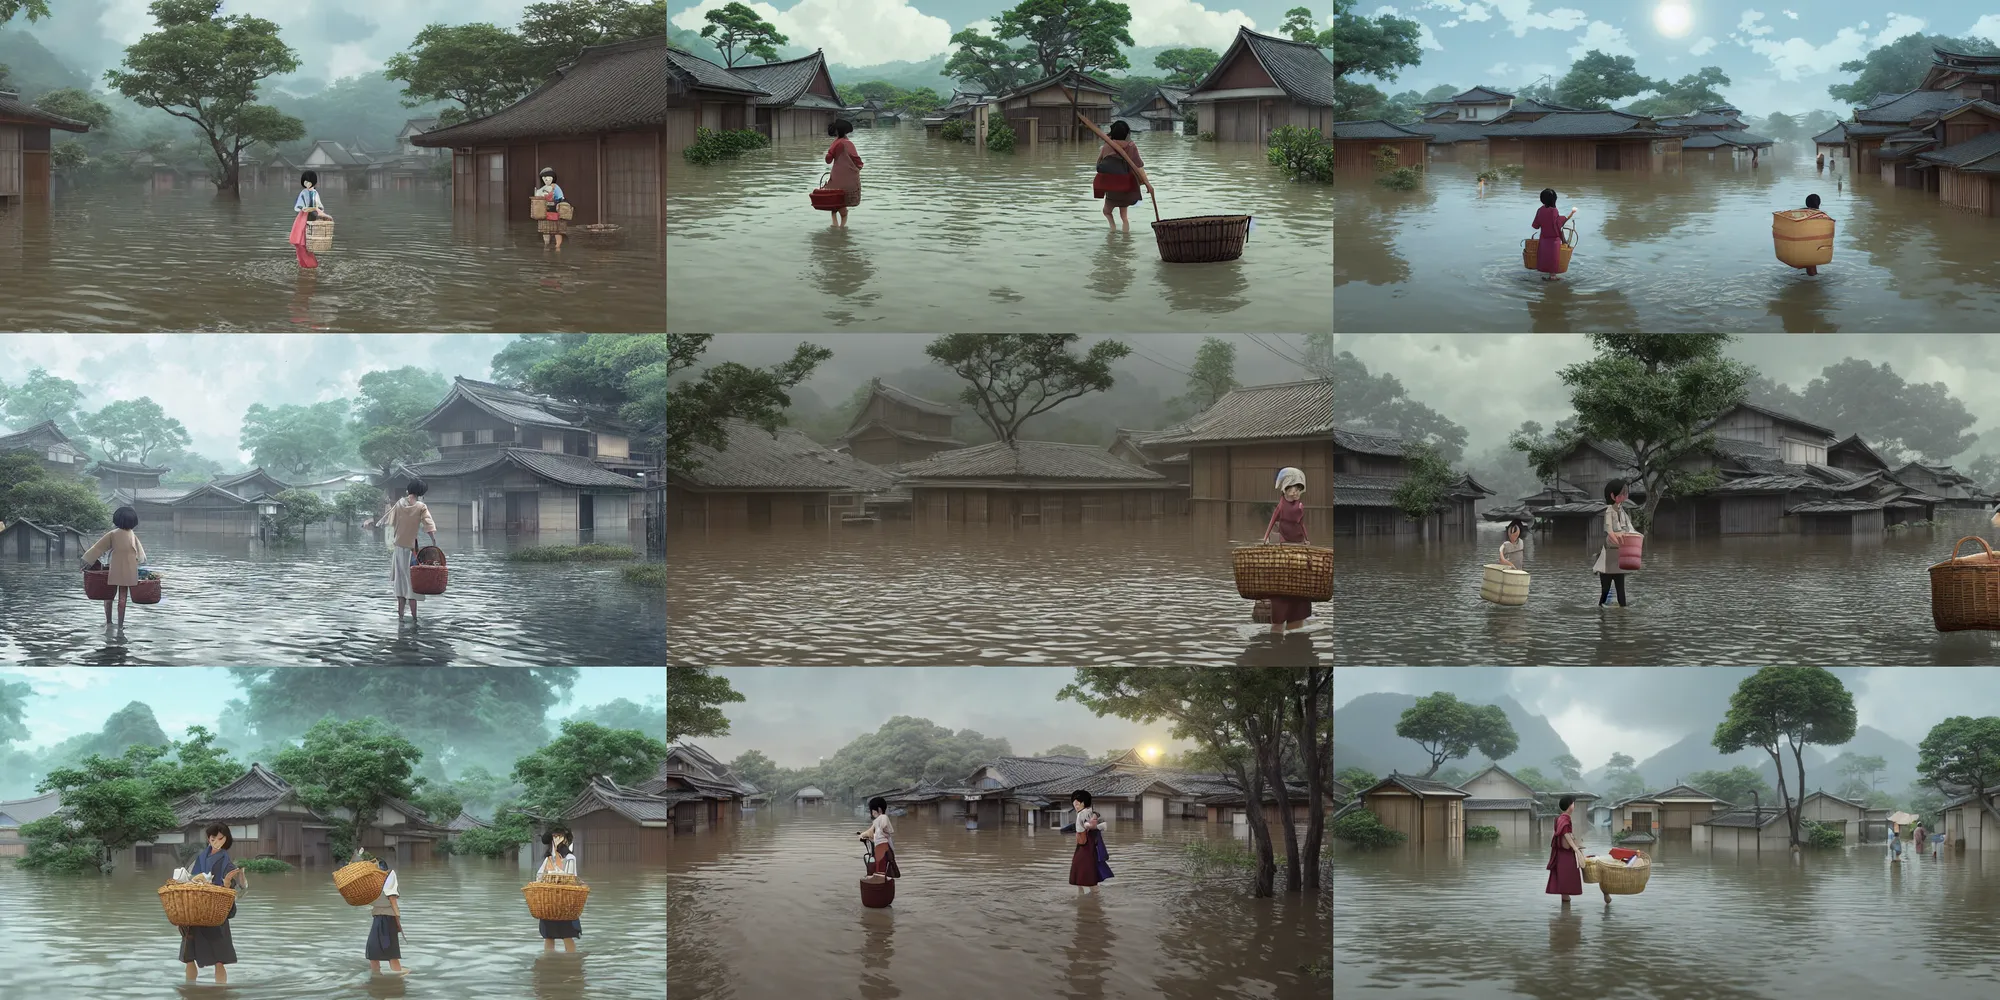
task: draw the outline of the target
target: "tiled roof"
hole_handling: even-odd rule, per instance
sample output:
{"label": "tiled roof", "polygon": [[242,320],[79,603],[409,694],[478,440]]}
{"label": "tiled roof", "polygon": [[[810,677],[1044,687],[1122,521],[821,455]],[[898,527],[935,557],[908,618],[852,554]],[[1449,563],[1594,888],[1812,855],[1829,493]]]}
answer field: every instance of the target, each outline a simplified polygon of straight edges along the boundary
{"label": "tiled roof", "polygon": [[313,152],[324,152],[327,158],[332,160],[334,164],[342,166],[355,166],[361,164],[365,161],[353,155],[341,143],[330,140],[321,140],[314,143],[313,149],[308,151],[306,158],[310,159]]}
{"label": "tiled roof", "polygon": [[1482,86],[1476,86],[1448,99],[1453,103],[1487,103],[1513,99],[1516,95],[1499,91]]}
{"label": "tiled roof", "polygon": [[643,823],[666,823],[668,804],[664,799],[639,793],[635,790],[620,786],[606,776],[596,776],[561,813],[561,819],[571,820],[592,812],[608,809],[636,822]]}
{"label": "tiled roof", "polygon": [[37,109],[29,102],[21,100],[15,91],[0,91],[0,119],[18,123],[23,122],[80,133],[89,131],[89,124]]}
{"label": "tiled roof", "polygon": [[1745,131],[1721,131],[1719,132],[1699,132],[1683,140],[1683,149],[1719,148],[1725,146],[1751,148],[1772,146],[1774,141]]}
{"label": "tiled roof", "polygon": [[1661,792],[1653,793],[1647,797],[1655,800],[1696,798],[1714,802],[1724,802],[1725,800],[1687,784],[1680,784]]}
{"label": "tiled roof", "polygon": [[1441,119],[1447,116],[1450,116],[1455,119],[1457,115],[1457,111],[1449,106],[1445,106],[1436,108],[1422,116],[1423,120],[1428,121],[1435,119]]}
{"label": "tiled roof", "polygon": [[1095,446],[1046,441],[1016,441],[1011,444],[999,441],[943,452],[905,466],[898,481],[918,481],[911,485],[923,485],[922,480],[1021,479],[1100,481],[1145,485],[1165,482],[1164,475],[1124,461]]}
{"label": "tiled roof", "polygon": [[731,418],[724,421],[728,447],[719,452],[697,443],[692,451],[700,466],[689,471],[673,473],[675,478],[709,489],[780,489],[876,492],[889,489],[894,477],[883,469],[820,445],[795,428],[780,427],[775,434],[747,421]]}
{"label": "tiled roof", "polygon": [[1216,65],[1191,93],[1195,95],[1213,89],[1212,84],[1238,57],[1238,49],[1246,48],[1281,90],[1297,103],[1325,107],[1334,106],[1334,74],[1332,62],[1316,46],[1253,31],[1246,27],[1239,27],[1237,35]]}
{"label": "tiled roof", "polygon": [[452,831],[464,831],[477,828],[491,828],[491,824],[478,819],[462,809],[458,816],[445,826]]}
{"label": "tiled roof", "polygon": [[932,435],[896,427],[880,420],[870,420],[847,431],[840,440],[846,442],[863,432],[872,428],[877,428],[899,439],[927,443],[941,444],[955,447],[965,447],[965,442],[948,436]]}
{"label": "tiled roof", "polygon": [[184,797],[173,804],[176,827],[216,821],[253,820],[268,813],[292,793],[292,785],[258,763],[254,763],[245,775],[228,785],[203,795],[195,794]]}
{"label": "tiled roof", "polygon": [[17,800],[0,801],[0,812],[23,824],[44,818],[57,812],[62,806],[61,792],[51,791],[36,797]]}
{"label": "tiled roof", "polygon": [[1072,68],[1066,67],[1061,71],[1015,87],[987,99],[993,101],[1002,101],[1036,92],[1059,82],[1070,90],[1099,92],[1115,97],[1122,91],[1118,86],[1076,71]]}
{"label": "tiled roof", "polygon": [[954,416],[959,413],[961,408],[952,404],[941,403],[926,399],[876,380],[871,385],[871,391],[882,395],[894,401],[933,415]]}
{"label": "tiled roof", "polygon": [[1586,110],[1549,101],[1533,99],[1518,99],[1508,110],[1508,114],[1533,113],[1543,113],[1559,111],[1573,111]]}
{"label": "tiled roof", "polygon": [[122,489],[113,490],[111,496],[114,502],[120,505],[133,505],[140,503],[166,504],[179,499],[191,492],[196,487],[158,487],[154,488]]}
{"label": "tiled roof", "polygon": [[1053,755],[1037,757],[1002,756],[985,765],[996,768],[1009,784],[1002,787],[1019,787],[1054,780],[1070,780],[1089,774],[1096,768],[1088,758],[1066,755]]}
{"label": "tiled roof", "polygon": [[1392,496],[1403,480],[1391,477],[1338,475],[1333,478],[1332,489],[1333,504],[1337,507],[1393,507]]}
{"label": "tiled roof", "polygon": [[1748,410],[1801,427],[1816,431],[1831,439],[1835,436],[1832,430],[1790,414],[1750,402],[1739,402],[1729,411],[1725,411],[1721,416],[1702,425],[1704,429],[1712,426],[1735,409],[1739,408]]}
{"label": "tiled roof", "polygon": [[826,66],[823,51],[816,51],[810,55],[786,61],[760,64],[744,64],[727,69],[728,73],[766,91],[768,96],[760,97],[754,102],[760,106],[788,106],[840,110],[840,102],[808,91],[817,74]]}
{"label": "tiled roof", "polygon": [[1415,125],[1406,127],[1378,119],[1332,123],[1333,137],[1337,139],[1389,139],[1428,138],[1430,133],[1417,130]]}
{"label": "tiled roof", "polygon": [[794,798],[824,798],[824,794],[819,788],[812,786],[807,786],[794,793]]}
{"label": "tiled roof", "polygon": [[108,472],[141,475],[158,475],[170,471],[170,467],[153,467],[138,463],[130,463],[107,460],[99,460],[95,465],[96,469]]}
{"label": "tiled roof", "polygon": [[446,397],[413,425],[424,429],[454,401],[463,400],[509,423],[566,429],[583,429],[586,418],[607,423],[602,414],[587,413],[583,407],[508,386],[456,377]]}
{"label": "tiled roof", "polygon": [[638,489],[640,484],[636,480],[605,470],[584,456],[549,452],[522,448],[508,448],[500,451],[488,464],[512,463],[552,482],[580,488],[609,488]]}
{"label": "tiled roof", "polygon": [[1847,137],[1845,129],[1845,123],[1836,123],[1833,127],[1813,137],[1813,141],[1817,144],[1841,144],[1845,142]]}
{"label": "tiled roof", "polygon": [[1469,798],[1470,796],[1462,790],[1442,782],[1400,774],[1391,774],[1373,786],[1378,788],[1385,784],[1396,784],[1418,795],[1443,795],[1448,797]]}
{"label": "tiled roof", "polygon": [[1463,800],[1462,807],[1465,811],[1484,810],[1500,810],[1535,809],[1537,803],[1535,799],[1531,798],[1468,798]]}
{"label": "tiled roof", "polygon": [[1432,143],[1442,143],[1476,141],[1484,140],[1485,135],[1480,124],[1472,123],[1457,123],[1419,122],[1400,127],[1430,135]]}
{"label": "tiled roof", "polygon": [[765,91],[741,78],[732,75],[728,69],[670,44],[666,50],[669,87],[677,90],[696,88],[762,96]]}
{"label": "tiled roof", "polygon": [[212,482],[194,488],[178,497],[171,500],[157,501],[166,505],[176,506],[193,501],[204,496],[213,495],[237,504],[249,504],[253,498],[240,495]]}
{"label": "tiled roof", "polygon": [[1700,821],[1700,825],[1708,825],[1713,827],[1758,828],[1766,827],[1787,816],[1786,809],[1772,807],[1764,809],[1759,813],[1749,810],[1733,811],[1714,816],[1706,820]]}
{"label": "tiled roof", "polygon": [[1937,149],[1917,153],[1916,157],[1925,161],[1951,167],[1960,167],[2000,155],[2000,131],[1990,131],[1976,136],[1971,139]]}
{"label": "tiled roof", "polygon": [[1963,104],[1939,113],[1941,117],[1946,115],[1955,116],[1961,112],[1972,111],[1978,111],[1994,117],[2000,117],[2000,104],[1982,99],[1967,99]]}
{"label": "tiled roof", "polygon": [[1497,126],[1488,125],[1484,134],[1506,137],[1577,137],[1635,135],[1670,137],[1685,134],[1681,131],[1659,126],[1648,117],[1631,115],[1615,111],[1601,110],[1597,111],[1566,111],[1552,112],[1534,121],[1501,123]]}
{"label": "tiled roof", "polygon": [[577,135],[660,126],[665,122],[667,105],[666,34],[583,49],[574,63],[558,69],[554,78],[516,103],[489,116],[412,137],[413,144],[421,146],[468,146],[510,139],[560,135]]}
{"label": "tiled roof", "polygon": [[1952,91],[1912,90],[1885,102],[1856,110],[1854,116],[1856,122],[1882,124],[1906,124],[1920,115],[1940,113],[1964,103],[1967,99]]}
{"label": "tiled roof", "polygon": [[47,434],[60,442],[67,442],[71,440],[61,430],[54,420],[46,420],[20,431],[0,436],[0,452],[15,446],[26,446],[32,439]]}
{"label": "tiled roof", "polygon": [[1357,431],[1343,430],[1337,427],[1333,431],[1335,442],[1338,446],[1357,453],[1387,456],[1401,456],[1404,452],[1404,442],[1398,437],[1367,431]]}
{"label": "tiled roof", "polygon": [[1151,445],[1220,443],[1242,441],[1332,437],[1334,382],[1324,379],[1233,389],[1197,417],[1147,440]]}
{"label": "tiled roof", "polygon": [[1818,485],[1814,480],[1802,476],[1773,474],[1749,476],[1744,478],[1728,480],[1715,487],[1711,493],[1724,495],[1745,494],[1780,493],[1812,488]]}

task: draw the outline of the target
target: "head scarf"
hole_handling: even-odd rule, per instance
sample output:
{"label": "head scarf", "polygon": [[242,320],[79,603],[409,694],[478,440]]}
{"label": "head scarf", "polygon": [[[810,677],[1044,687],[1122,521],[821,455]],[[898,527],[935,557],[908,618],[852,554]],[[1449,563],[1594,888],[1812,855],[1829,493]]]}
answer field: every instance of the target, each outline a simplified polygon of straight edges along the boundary
{"label": "head scarf", "polygon": [[1281,492],[1293,485],[1304,487],[1306,483],[1304,472],[1296,467],[1287,467],[1279,470],[1275,487]]}

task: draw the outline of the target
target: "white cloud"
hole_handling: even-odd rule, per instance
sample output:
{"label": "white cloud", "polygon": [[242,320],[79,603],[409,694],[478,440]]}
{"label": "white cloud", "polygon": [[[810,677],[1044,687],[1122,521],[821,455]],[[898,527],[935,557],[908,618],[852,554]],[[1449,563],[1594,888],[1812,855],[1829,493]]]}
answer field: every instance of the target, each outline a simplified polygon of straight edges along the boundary
{"label": "white cloud", "polygon": [[1515,71],[1511,63],[1501,61],[1494,64],[1485,71],[1486,76],[1490,78],[1506,78]]}
{"label": "white cloud", "polygon": [[1474,2],[1466,5],[1462,18],[1467,22],[1477,22],[1489,20],[1491,16],[1483,4]]}
{"label": "white cloud", "polygon": [[1964,34],[1983,38],[2000,44],[2000,14],[1988,14],[1983,16],[1971,27]]}
{"label": "white cloud", "polygon": [[1789,18],[1795,20],[1799,19],[1799,14],[1793,11],[1787,9],[1782,11],[1783,14]]}
{"label": "white cloud", "polygon": [[[747,5],[789,37],[790,44],[810,49],[823,48],[829,60],[856,65],[868,65],[897,60],[920,61],[947,51],[953,29],[949,22],[909,7],[906,0],[803,0],[783,12],[768,3],[752,1]],[[679,27],[699,31],[706,23],[702,17],[708,10],[723,7],[729,0],[705,0],[670,19]],[[1144,23],[1134,10],[1135,41],[1144,46],[1163,43],[1139,41],[1137,28]],[[1182,0],[1179,6],[1195,6]],[[1154,6],[1143,2],[1132,6]]]}
{"label": "white cloud", "polygon": [[1421,48],[1425,49],[1442,51],[1444,47],[1439,43],[1430,26],[1426,23],[1418,21],[1420,32],[1418,43]]}
{"label": "white cloud", "polygon": [[1715,48],[1717,43],[1716,39],[1710,36],[1704,36],[1689,50],[1691,55],[1700,56],[1705,54]]}
{"label": "white cloud", "polygon": [[1750,9],[1743,12],[1736,31],[1754,36],[1770,34],[1773,30],[1770,26],[1760,26],[1756,23],[1760,21],[1766,16],[1761,11]]}
{"label": "white cloud", "polygon": [[1582,28],[1590,19],[1583,11],[1568,8],[1555,8],[1545,13],[1533,13],[1534,0],[1489,0],[1490,6],[1506,20],[1511,31],[1517,37],[1524,37],[1529,29],[1545,29],[1566,31]]}
{"label": "white cloud", "polygon": [[1912,33],[1922,33],[1927,24],[1923,18],[1897,13],[1891,13],[1888,18],[1888,22],[1869,44],[1871,48],[1881,47]]}
{"label": "white cloud", "polygon": [[1871,46],[1863,34],[1854,28],[1842,28],[1824,46],[1815,46],[1801,38],[1794,37],[1781,42],[1758,38],[1749,41],[1748,48],[1767,58],[1780,79],[1794,82],[1802,76],[1834,72],[1842,62],[1862,59]]}
{"label": "white cloud", "polygon": [[1602,21],[1591,21],[1586,29],[1579,37],[1577,43],[1567,50],[1572,59],[1580,58],[1591,49],[1600,50],[1610,55],[1637,57],[1637,52],[1627,41],[1624,31]]}
{"label": "white cloud", "polygon": [[1455,18],[1441,23],[1438,27],[1447,28],[1458,26],[1461,22]]}

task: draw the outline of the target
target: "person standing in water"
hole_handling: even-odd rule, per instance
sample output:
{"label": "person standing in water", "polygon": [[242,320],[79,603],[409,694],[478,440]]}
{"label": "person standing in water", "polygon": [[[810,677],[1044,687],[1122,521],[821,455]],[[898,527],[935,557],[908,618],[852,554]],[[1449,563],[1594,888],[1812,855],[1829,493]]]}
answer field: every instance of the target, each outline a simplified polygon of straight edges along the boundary
{"label": "person standing in water", "polygon": [[[227,984],[226,966],[237,962],[229,920],[236,915],[236,906],[233,902],[228,917],[219,925],[211,927],[183,927],[179,959],[185,966],[186,981],[196,981],[198,968],[215,967],[215,983]],[[228,852],[233,845],[233,837],[225,824],[213,823],[205,829],[206,846],[199,851],[187,870],[188,878],[207,873],[212,884],[227,888],[244,884],[244,870],[237,867]]]}
{"label": "person standing in water", "polygon": [[873,857],[870,868],[870,875],[880,875],[892,879],[900,878],[901,874],[893,852],[894,825],[888,814],[888,805],[885,798],[878,796],[871,799],[868,804],[871,818],[869,827],[857,834],[861,841],[870,845]]}
{"label": "person standing in water", "polygon": [[[1821,198],[1817,193],[1808,195],[1805,201],[1805,208],[1815,212],[1819,212],[1821,203]],[[1816,266],[1808,265],[1805,269],[1808,276],[1816,276],[1817,272]]]}
{"label": "person standing in water", "polygon": [[1531,225],[1539,231],[1537,261],[1537,270],[1541,272],[1543,281],[1560,280],[1560,249],[1563,243],[1563,228],[1565,220],[1556,210],[1557,192],[1551,188],[1545,188],[1540,193],[1541,208],[1537,212]]}
{"label": "person standing in water", "polygon": [[412,479],[406,486],[406,495],[386,507],[378,517],[362,523],[364,528],[383,526],[391,542],[390,575],[393,590],[398,601],[398,618],[401,623],[406,601],[412,623],[416,621],[417,604],[423,597],[410,588],[410,570],[415,558],[417,534],[419,528],[430,533],[434,544],[436,527],[427,506],[421,499],[429,488],[422,479]]}
{"label": "person standing in water", "polygon": [[[565,828],[557,827],[544,837],[544,843],[551,849],[538,872],[538,876],[561,874],[576,876],[578,872],[577,856],[572,846],[571,833]],[[545,952],[553,952],[557,940],[563,940],[566,952],[576,952],[576,940],[581,934],[580,919],[563,921],[541,919],[539,923],[539,932],[545,943]]]}
{"label": "person standing in water", "polygon": [[1565,794],[1558,799],[1559,814],[1556,819],[1551,838],[1551,857],[1545,868],[1550,872],[1544,893],[1561,895],[1561,904],[1566,907],[1570,904],[1572,895],[1580,895],[1583,890],[1583,865],[1581,847],[1575,836],[1572,812],[1576,797]]}
{"label": "person standing in water", "polygon": [[1130,232],[1128,208],[1144,199],[1140,189],[1152,190],[1135,143],[1130,140],[1130,126],[1123,121],[1115,121],[1108,131],[1109,141],[1099,147],[1092,197],[1104,200],[1102,212],[1110,229],[1118,228],[1112,217],[1113,209],[1117,209],[1125,231]]}
{"label": "person standing in water", "polygon": [[387,874],[383,887],[371,907],[371,926],[364,950],[372,974],[381,974],[381,961],[389,961],[392,972],[400,975],[407,971],[401,964],[398,936],[401,932],[399,902],[400,889],[397,874],[379,857],[374,863]]}
{"label": "person standing in water", "polygon": [[302,268],[311,269],[318,267],[316,257],[306,247],[306,224],[311,221],[325,220],[332,221],[332,217],[326,213],[317,186],[317,176],[315,170],[302,171],[300,183],[301,189],[296,198],[294,206],[295,218],[290,234],[289,241],[296,251],[298,265]]}
{"label": "person standing in water", "polygon": [[[563,190],[557,182],[557,173],[552,167],[544,167],[538,174],[539,185],[533,194],[533,198],[544,200],[547,204],[548,213],[558,213],[557,206],[565,200]],[[537,220],[537,228],[545,245],[549,245],[552,237],[554,249],[561,249],[568,224],[559,218],[551,219],[546,216]]]}
{"label": "person standing in water", "polygon": [[1524,524],[1519,518],[1509,522],[1505,530],[1505,538],[1499,550],[1499,560],[1501,564],[1516,570],[1523,570],[1522,560],[1525,546],[1522,537]]}
{"label": "person standing in water", "polygon": [[829,187],[840,189],[846,193],[845,204],[829,214],[831,223],[843,227],[847,224],[849,208],[858,206],[861,202],[861,184],[859,173],[864,165],[853,142],[848,137],[854,129],[853,122],[843,119],[836,119],[828,125],[828,135],[834,137],[824,158],[830,169]]}
{"label": "person standing in water", "polygon": [[1623,479],[1612,479],[1606,483],[1604,491],[1606,505],[1604,515],[1605,547],[1598,555],[1593,567],[1600,580],[1600,608],[1608,605],[1615,585],[1618,605],[1621,609],[1627,606],[1625,587],[1625,572],[1618,567],[1618,553],[1624,534],[1636,532],[1623,505],[1628,498],[1627,485]]}
{"label": "person standing in water", "polygon": [[1079,887],[1081,895],[1087,895],[1104,880],[1113,876],[1108,866],[1108,854],[1104,846],[1101,832],[1102,818],[1091,806],[1093,797],[1088,791],[1079,789],[1073,792],[1072,801],[1074,819],[1072,823],[1063,827],[1061,832],[1075,832],[1077,840],[1072,856],[1069,883]]}
{"label": "person standing in water", "polygon": [[[117,599],[117,628],[123,629],[129,593],[139,583],[139,568],[146,563],[145,549],[135,530],[140,521],[134,507],[121,506],[113,513],[114,528],[103,535],[81,558],[86,568],[103,556],[109,555],[107,581]],[[107,596],[104,602],[105,626],[112,628],[112,598]]]}
{"label": "person standing in water", "polygon": [[[1280,494],[1271,525],[1267,525],[1266,540],[1272,527],[1277,528],[1281,542],[1291,544],[1307,544],[1303,498],[1306,485],[1303,471],[1293,466],[1279,470],[1276,484]],[[1276,634],[1305,627],[1305,618],[1312,616],[1312,601],[1303,598],[1274,596],[1270,598],[1272,611],[1270,632]]]}

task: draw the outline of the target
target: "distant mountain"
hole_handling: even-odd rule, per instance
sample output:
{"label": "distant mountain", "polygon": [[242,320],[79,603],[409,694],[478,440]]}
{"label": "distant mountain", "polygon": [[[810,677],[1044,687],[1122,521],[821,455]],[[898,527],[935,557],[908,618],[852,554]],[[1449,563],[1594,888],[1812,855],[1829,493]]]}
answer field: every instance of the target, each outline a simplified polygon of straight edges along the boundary
{"label": "distant mountain", "polygon": [[0,30],[0,64],[8,67],[7,80],[0,88],[16,91],[24,101],[32,102],[49,91],[66,88],[92,89],[95,82],[83,73],[69,66],[31,34],[20,30]]}
{"label": "distant mountain", "polygon": [[[1853,740],[1834,749],[1808,745],[1801,755],[1805,766],[1807,791],[1818,789],[1833,791],[1843,782],[1837,771],[1842,755],[1880,755],[1887,763],[1878,788],[1897,795],[1915,778],[1916,747],[1871,727],[1859,727]],[[1725,757],[1711,745],[1712,733],[1694,733],[1638,763],[1636,768],[1649,787],[1662,788],[1685,781],[1690,775],[1707,770],[1728,770],[1740,764],[1754,769],[1773,789],[1777,788],[1776,770],[1768,754],[1754,747]],[[1787,747],[1782,751],[1787,791],[1797,795],[1797,764]],[[1600,766],[1585,773],[1585,782],[1592,787],[1602,787],[1606,769]],[[1825,752],[1838,749],[1839,754],[1830,760]]]}
{"label": "distant mountain", "polygon": [[[1417,696],[1394,693],[1376,693],[1360,696],[1334,712],[1335,769],[1359,765],[1381,776],[1393,769],[1406,774],[1421,775],[1430,768],[1430,758],[1415,742],[1394,734],[1402,714],[1416,704]],[[1502,695],[1479,703],[1499,706],[1515,730],[1520,745],[1515,754],[1498,762],[1508,769],[1533,766],[1552,778],[1559,774],[1550,762],[1553,758],[1571,751],[1543,716],[1529,712],[1509,696]],[[1485,763],[1476,751],[1469,758],[1446,763],[1470,772]],[[1364,756],[1366,762],[1358,763],[1350,759]]]}

